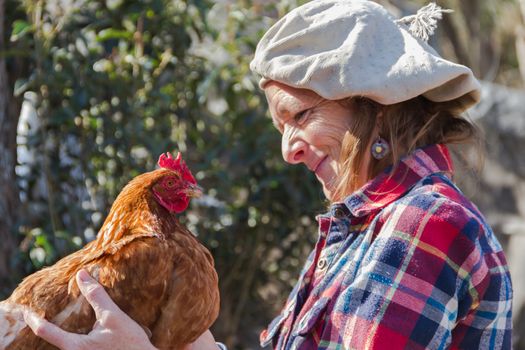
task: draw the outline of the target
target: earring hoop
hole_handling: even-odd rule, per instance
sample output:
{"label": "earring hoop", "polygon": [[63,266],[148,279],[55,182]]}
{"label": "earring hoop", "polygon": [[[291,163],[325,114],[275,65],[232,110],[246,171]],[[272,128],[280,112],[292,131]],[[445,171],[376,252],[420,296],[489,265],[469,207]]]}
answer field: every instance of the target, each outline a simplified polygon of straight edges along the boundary
{"label": "earring hoop", "polygon": [[379,135],[378,137],[371,147],[371,151],[372,155],[375,159],[380,160],[384,158],[390,151],[390,147],[387,141],[381,137]]}

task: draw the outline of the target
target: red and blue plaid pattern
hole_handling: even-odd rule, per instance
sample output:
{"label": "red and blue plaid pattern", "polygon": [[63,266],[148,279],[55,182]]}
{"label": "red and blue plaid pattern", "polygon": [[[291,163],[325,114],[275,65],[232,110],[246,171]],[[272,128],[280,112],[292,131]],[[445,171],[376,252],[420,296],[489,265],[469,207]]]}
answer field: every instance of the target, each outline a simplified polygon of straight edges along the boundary
{"label": "red and blue plaid pattern", "polygon": [[317,217],[320,225],[318,242],[306,263],[297,284],[291,293],[282,312],[261,335],[261,343],[263,347],[271,343],[278,349],[511,349],[511,318],[512,288],[508,268],[501,246],[479,211],[451,182],[452,164],[447,147],[443,145],[434,145],[417,150],[405,158],[392,170],[387,170],[341,203],[334,204],[328,213]]}

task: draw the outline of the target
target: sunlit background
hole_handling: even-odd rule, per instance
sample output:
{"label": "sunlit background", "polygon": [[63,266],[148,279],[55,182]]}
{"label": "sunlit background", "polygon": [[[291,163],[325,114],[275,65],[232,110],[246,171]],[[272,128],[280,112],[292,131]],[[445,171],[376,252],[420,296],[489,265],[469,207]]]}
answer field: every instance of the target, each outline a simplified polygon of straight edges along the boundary
{"label": "sunlit background", "polygon": [[[220,317],[212,330],[216,337],[234,349],[257,349],[259,332],[280,309],[316,236],[315,215],[323,211],[327,204],[314,177],[301,167],[287,166],[280,157],[280,139],[267,118],[266,103],[248,66],[259,38],[270,25],[301,1],[98,0],[0,0],[0,154],[0,296],[7,297],[23,276],[53,262],[94,239],[114,198],[129,179],[153,168],[160,152],[180,150],[207,195],[192,204],[183,220],[214,255],[220,278],[222,301]],[[483,83],[483,102],[468,114],[485,132],[487,154],[483,171],[461,170],[456,178],[468,196],[483,210],[506,250],[514,282],[515,349],[525,349],[525,289],[525,155],[525,21],[525,0],[440,0],[437,4],[455,10],[440,22],[440,28],[430,42],[443,56],[471,67]],[[415,13],[425,1],[379,1],[398,17]]]}

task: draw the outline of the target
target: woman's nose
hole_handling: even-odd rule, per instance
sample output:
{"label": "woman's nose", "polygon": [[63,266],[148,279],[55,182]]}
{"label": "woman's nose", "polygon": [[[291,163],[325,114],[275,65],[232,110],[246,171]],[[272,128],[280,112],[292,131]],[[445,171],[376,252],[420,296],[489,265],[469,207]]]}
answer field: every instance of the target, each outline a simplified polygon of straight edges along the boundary
{"label": "woman's nose", "polygon": [[282,138],[282,155],[284,160],[288,163],[292,164],[296,164],[304,162],[304,158],[306,153],[307,148],[307,144],[303,140],[299,139],[291,139],[284,134]]}

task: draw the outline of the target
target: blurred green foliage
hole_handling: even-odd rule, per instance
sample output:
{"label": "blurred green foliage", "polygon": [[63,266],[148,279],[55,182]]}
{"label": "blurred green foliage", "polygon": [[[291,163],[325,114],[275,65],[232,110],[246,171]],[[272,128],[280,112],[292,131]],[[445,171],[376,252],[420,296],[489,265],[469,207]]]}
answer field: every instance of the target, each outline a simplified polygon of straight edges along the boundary
{"label": "blurred green foliage", "polygon": [[232,345],[255,340],[236,337],[263,325],[280,306],[292,285],[315,236],[314,214],[324,208],[323,197],[314,178],[301,167],[287,167],[280,155],[280,138],[266,116],[266,103],[248,66],[258,39],[274,17],[296,3],[251,7],[247,2],[225,2],[154,0],[137,2],[84,0],[72,2],[44,1],[19,2],[17,11],[27,15],[13,22],[11,36],[12,48],[28,55],[31,62],[31,74],[16,81],[16,93],[26,95],[19,148],[24,152],[17,170],[24,211],[20,225],[23,238],[21,250],[26,258],[25,274],[51,263],[94,238],[112,202],[126,182],[137,174],[154,169],[158,155],[166,151],[181,151],[206,194],[182,219],[212,251],[220,277],[222,300],[221,316],[215,327],[216,336]]}

